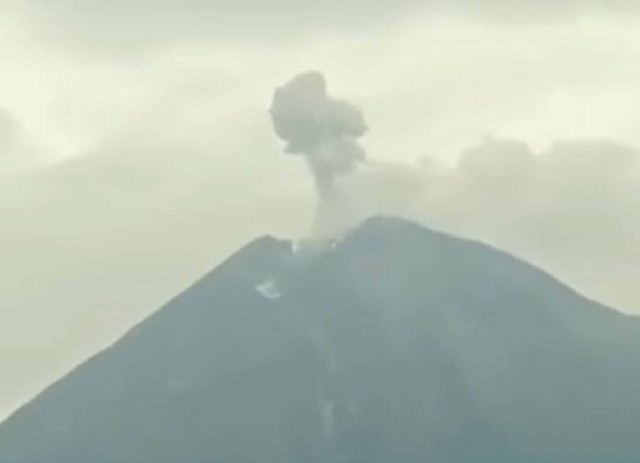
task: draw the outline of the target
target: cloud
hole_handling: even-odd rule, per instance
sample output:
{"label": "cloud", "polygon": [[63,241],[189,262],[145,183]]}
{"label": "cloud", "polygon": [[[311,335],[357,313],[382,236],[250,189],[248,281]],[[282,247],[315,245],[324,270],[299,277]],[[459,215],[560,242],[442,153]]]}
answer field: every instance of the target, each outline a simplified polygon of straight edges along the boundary
{"label": "cloud", "polygon": [[239,0],[232,2],[197,0],[114,0],[107,2],[80,0],[23,0],[31,14],[37,19],[37,26],[48,39],[54,38],[77,47],[94,47],[123,52],[177,42],[247,42],[282,41],[329,31],[349,34],[389,26],[397,21],[421,15],[461,15],[499,23],[536,24],[571,20],[590,15],[617,15],[639,12],[640,6],[633,0],[540,0],[535,2],[520,0],[491,0],[480,2],[469,0],[377,0],[373,1],[357,0],[302,1],[288,0]]}
{"label": "cloud", "polygon": [[83,0],[66,0],[51,2],[44,0],[26,0],[32,11],[39,19],[45,33],[71,43],[125,50],[128,47],[144,47],[183,41],[218,41],[229,42],[280,41],[324,30],[351,31],[386,24],[394,18],[402,17],[408,8],[420,7],[422,2],[418,0],[404,0],[400,2],[389,0],[379,0],[372,2],[363,0],[316,2],[309,2],[290,0],[240,0],[232,2],[217,0],[149,0],[96,2]]}
{"label": "cloud", "polygon": [[525,142],[488,137],[482,143],[464,150],[455,166],[446,167],[433,160],[426,160],[418,166],[388,164],[376,175],[364,173],[351,195],[369,198],[369,214],[374,212],[396,214],[421,221],[427,225],[486,242],[525,258],[539,265],[586,294],[629,311],[640,312],[640,293],[632,282],[640,279],[640,154],[633,148],[614,141],[581,139],[557,142],[544,152],[536,153]]}

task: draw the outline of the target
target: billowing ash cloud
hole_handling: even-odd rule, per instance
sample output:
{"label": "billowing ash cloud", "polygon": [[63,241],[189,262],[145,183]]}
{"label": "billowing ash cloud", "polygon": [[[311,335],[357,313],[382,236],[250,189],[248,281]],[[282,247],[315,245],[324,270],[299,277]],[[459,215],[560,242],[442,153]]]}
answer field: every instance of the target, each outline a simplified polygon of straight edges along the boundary
{"label": "billowing ash cloud", "polygon": [[320,72],[308,72],[299,75],[275,91],[270,112],[276,134],[286,143],[285,151],[305,158],[312,172],[320,201],[314,233],[325,234],[333,232],[341,214],[335,182],[337,176],[353,173],[359,163],[365,161],[365,151],[358,143],[358,139],[366,133],[367,129],[363,115],[360,110],[345,100],[337,99],[328,94],[326,80]]}

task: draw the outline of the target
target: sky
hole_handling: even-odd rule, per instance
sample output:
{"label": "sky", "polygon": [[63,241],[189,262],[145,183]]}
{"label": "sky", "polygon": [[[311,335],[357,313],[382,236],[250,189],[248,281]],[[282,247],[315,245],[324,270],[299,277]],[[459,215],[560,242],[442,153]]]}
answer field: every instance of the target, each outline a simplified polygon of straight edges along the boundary
{"label": "sky", "polygon": [[303,162],[287,154],[273,132],[268,112],[274,89],[302,71],[319,70],[326,76],[331,94],[348,100],[363,112],[369,129],[361,141],[370,161],[359,172],[343,179],[341,189],[358,218],[374,213],[392,213],[505,249],[540,266],[589,297],[632,313],[640,313],[640,184],[640,86],[640,4],[630,0],[566,0],[527,2],[520,0],[293,1],[117,0],[6,0],[0,4],[0,370],[0,416],[7,413],[75,365],[102,348],[246,242],[266,233],[284,237],[304,237],[312,220],[315,200],[311,178]]}

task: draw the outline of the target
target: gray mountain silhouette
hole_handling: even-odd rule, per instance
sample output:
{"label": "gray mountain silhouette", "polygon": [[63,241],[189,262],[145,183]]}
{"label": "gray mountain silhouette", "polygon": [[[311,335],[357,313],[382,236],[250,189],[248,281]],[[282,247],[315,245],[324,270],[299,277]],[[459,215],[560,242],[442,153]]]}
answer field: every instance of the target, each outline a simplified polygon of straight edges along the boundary
{"label": "gray mountain silhouette", "polygon": [[390,218],[372,218],[337,242],[297,246],[266,236],[246,246],[117,342],[57,382],[0,426],[0,463],[294,463],[343,462],[416,463],[637,463],[640,459],[640,357],[640,321],[588,300],[533,266],[490,247],[431,231],[412,223]]}

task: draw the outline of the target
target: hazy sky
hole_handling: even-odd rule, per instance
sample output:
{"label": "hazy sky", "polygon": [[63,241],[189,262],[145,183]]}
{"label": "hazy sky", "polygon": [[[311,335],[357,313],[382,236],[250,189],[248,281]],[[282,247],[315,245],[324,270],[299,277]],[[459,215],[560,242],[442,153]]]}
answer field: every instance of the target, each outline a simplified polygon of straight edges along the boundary
{"label": "hazy sky", "polygon": [[637,1],[407,0],[301,2],[292,0],[260,1],[148,0],[4,0],[0,5],[0,320],[0,414],[5,413],[73,365],[113,339],[249,239],[265,233],[299,237],[306,232],[314,208],[311,181],[302,162],[283,154],[267,113],[274,88],[302,70],[319,69],[327,76],[331,92],[355,103],[364,111],[370,131],[362,141],[374,161],[343,186],[356,210],[401,213],[432,226],[489,242],[537,263],[586,294],[630,312],[640,312],[640,161],[636,150],[640,147],[640,5]]}

